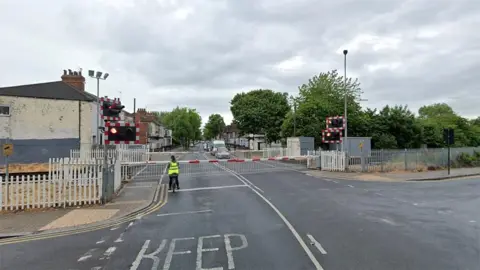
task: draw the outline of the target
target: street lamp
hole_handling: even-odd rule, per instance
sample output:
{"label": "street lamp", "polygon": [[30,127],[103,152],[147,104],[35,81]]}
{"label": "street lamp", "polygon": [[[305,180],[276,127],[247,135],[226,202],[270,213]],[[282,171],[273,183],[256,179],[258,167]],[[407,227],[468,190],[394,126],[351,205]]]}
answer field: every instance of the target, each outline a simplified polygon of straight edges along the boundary
{"label": "street lamp", "polygon": [[344,58],[344,111],[345,131],[345,135],[343,141],[343,151],[345,151],[346,153],[348,134],[348,129],[347,110],[347,64],[347,58],[348,50],[343,50]]}
{"label": "street lamp", "polygon": [[97,117],[97,124],[98,126],[96,132],[97,144],[101,144],[100,141],[99,133],[100,121],[100,111],[99,113],[100,107],[100,94],[99,90],[100,84],[100,80],[105,80],[108,78],[109,74],[107,73],[103,74],[102,72],[99,71],[89,70],[88,75],[90,75],[88,76],[97,80],[97,109],[96,113]]}

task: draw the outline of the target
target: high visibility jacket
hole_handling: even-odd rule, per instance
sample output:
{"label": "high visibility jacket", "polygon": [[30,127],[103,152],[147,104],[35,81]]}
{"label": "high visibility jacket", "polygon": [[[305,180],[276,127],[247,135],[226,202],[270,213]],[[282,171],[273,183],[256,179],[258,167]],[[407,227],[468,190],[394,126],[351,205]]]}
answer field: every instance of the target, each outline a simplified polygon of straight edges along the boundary
{"label": "high visibility jacket", "polygon": [[168,170],[168,174],[170,175],[175,174],[179,174],[179,166],[177,162],[170,162],[170,166]]}

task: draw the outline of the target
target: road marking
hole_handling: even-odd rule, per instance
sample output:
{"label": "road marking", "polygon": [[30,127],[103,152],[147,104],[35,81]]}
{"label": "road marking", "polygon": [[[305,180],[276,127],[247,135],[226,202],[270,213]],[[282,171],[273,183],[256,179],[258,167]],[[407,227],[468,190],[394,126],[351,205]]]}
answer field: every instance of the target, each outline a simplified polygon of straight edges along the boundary
{"label": "road marking", "polygon": [[164,270],[168,270],[170,267],[173,256],[173,255],[177,255],[190,254],[191,252],[190,250],[180,251],[175,252],[175,246],[177,241],[195,240],[194,239],[194,237],[190,237],[186,238],[176,238],[172,239],[170,245],[165,261],[163,268]]}
{"label": "road marking", "polygon": [[79,262],[85,261],[92,257],[93,252],[96,250],[97,250],[97,248],[93,248],[88,251],[77,260]]}
{"label": "road marking", "polygon": [[92,267],[91,270],[101,270],[102,268],[102,266],[95,266],[97,267]]}
{"label": "road marking", "polygon": [[[246,187],[249,185],[229,185],[227,186],[223,186],[205,187],[198,188],[182,189],[176,190],[176,192],[185,192],[190,191],[207,190],[218,189],[231,188],[242,187]],[[169,191],[170,194],[173,191]]]}
{"label": "road marking", "polygon": [[[246,238],[245,235],[239,234],[225,234],[224,236],[224,240],[227,254],[228,262],[228,269],[235,269],[235,267],[232,250],[233,251],[243,249],[249,246]],[[235,236],[240,238],[242,243],[241,246],[237,247],[232,247],[231,244],[230,238]]]}
{"label": "road marking", "polygon": [[335,180],[332,180],[333,182],[339,184],[339,182]]}
{"label": "road marking", "polygon": [[[197,250],[196,266],[196,270],[206,270],[208,269],[204,269],[202,266],[202,253],[205,252],[210,252],[217,251],[220,249],[218,248],[210,248],[204,249],[203,246],[203,240],[209,238],[214,238],[221,237],[221,235],[213,235],[211,236],[203,236],[199,237],[198,241]],[[217,267],[213,268],[209,268],[208,270],[219,270],[223,270],[223,267]],[[168,270],[166,269],[164,268],[164,270]]]}
{"label": "road marking", "polygon": [[132,225],[133,227],[134,223],[132,220],[128,225],[125,230],[128,230]]}
{"label": "road marking", "polygon": [[123,238],[124,233],[121,233],[119,237],[113,242],[118,243],[120,243],[124,241]]}
{"label": "road marking", "polygon": [[157,214],[157,216],[170,216],[175,215],[190,214],[199,213],[212,212],[212,210],[201,210],[199,211],[191,211],[183,212],[169,213],[161,214]]}
{"label": "road marking", "polygon": [[311,234],[307,234],[307,236],[313,245],[319,250],[321,254],[326,255],[327,253],[326,251],[322,246]]}
{"label": "road marking", "polygon": [[110,230],[113,231],[118,229],[120,227],[117,226],[112,227]]}
{"label": "road marking", "polygon": [[[188,269],[205,270],[212,270],[235,269],[234,258],[234,252],[248,247],[248,243],[244,234],[225,234],[223,237],[227,257],[228,261],[223,263],[228,265],[226,265],[208,269],[202,268],[202,263],[203,253],[210,252],[217,252],[220,250],[224,250],[217,247],[204,248],[204,239],[218,238],[222,238],[223,235],[218,235],[202,236],[198,237],[196,252],[196,259],[193,267],[188,267]],[[139,267],[143,259],[147,258],[153,261],[151,269],[158,269],[161,260],[160,259],[159,255],[164,253],[163,251],[168,243],[168,239],[163,239],[158,249],[149,254],[146,254],[147,249],[149,248],[150,240],[146,240],[131,266],[129,270],[137,270]],[[164,265],[161,269],[168,270],[171,268],[173,255],[191,254],[194,251],[187,250],[179,251],[175,251],[176,242],[183,240],[194,240],[194,237],[189,237],[185,238],[175,238],[171,240],[168,251],[166,252]],[[238,246],[232,246],[232,242],[238,243]],[[211,259],[211,255],[206,257]],[[237,240],[235,238],[239,239],[241,243]]]}
{"label": "road marking", "polygon": [[384,196],[380,193],[374,193],[379,196]]}
{"label": "road marking", "polygon": [[147,258],[152,260],[153,261],[151,270],[152,269],[158,269],[159,263],[160,265],[160,260],[157,256],[157,254],[161,252],[166,245],[167,240],[162,240],[162,241],[159,247],[153,252],[149,254],[145,254],[145,253],[149,246],[150,242],[150,240],[146,240],[135,260],[130,268],[130,270],[137,270],[143,258]]}
{"label": "road marking", "polygon": [[[264,196],[259,192],[251,186],[247,186],[253,191],[264,201],[273,209],[286,225],[287,226],[306,253],[309,258],[312,262],[317,270],[323,270],[323,268],[315,257],[312,252],[296,230],[293,226],[281,212]],[[243,182],[241,178],[237,176],[237,174],[232,173],[232,175],[236,176],[239,180]]]}
{"label": "road marking", "polygon": [[354,186],[352,185],[346,185],[349,187],[354,188]]}

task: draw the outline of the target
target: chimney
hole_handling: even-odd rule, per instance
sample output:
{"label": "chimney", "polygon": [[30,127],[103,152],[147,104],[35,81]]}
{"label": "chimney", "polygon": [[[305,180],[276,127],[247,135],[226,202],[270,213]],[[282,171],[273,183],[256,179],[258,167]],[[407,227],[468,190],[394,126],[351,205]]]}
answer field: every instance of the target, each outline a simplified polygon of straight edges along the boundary
{"label": "chimney", "polygon": [[73,73],[71,69],[68,69],[68,73],[66,69],[65,71],[64,69],[63,74],[61,77],[62,81],[67,84],[81,91],[85,91],[85,78],[82,74],[81,71],[73,71]]}

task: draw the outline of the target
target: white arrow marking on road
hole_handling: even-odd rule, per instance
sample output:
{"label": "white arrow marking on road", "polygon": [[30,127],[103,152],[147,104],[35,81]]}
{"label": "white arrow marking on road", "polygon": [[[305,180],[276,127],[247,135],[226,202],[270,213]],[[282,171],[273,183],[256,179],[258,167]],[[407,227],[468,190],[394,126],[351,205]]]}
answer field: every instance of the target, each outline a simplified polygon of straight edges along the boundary
{"label": "white arrow marking on road", "polygon": [[104,252],[103,257],[100,258],[100,260],[106,259],[110,259],[108,258],[115,252],[116,248],[117,247],[110,247]]}
{"label": "white arrow marking on road", "polygon": [[326,250],[321,246],[321,245],[312,235],[308,234],[307,235],[307,236],[311,242],[323,255],[327,254]]}

